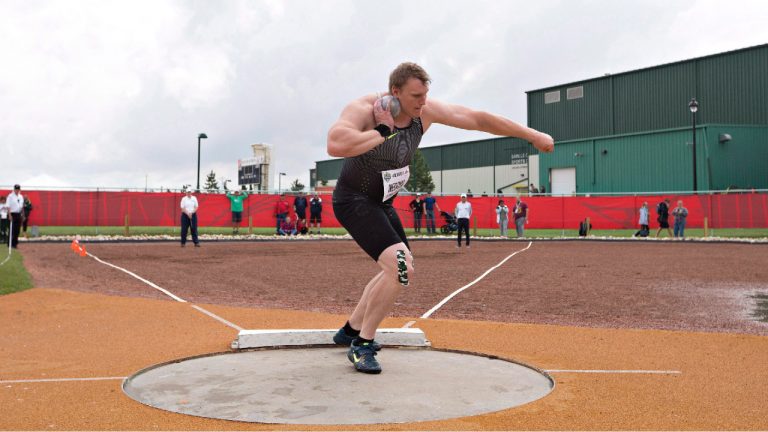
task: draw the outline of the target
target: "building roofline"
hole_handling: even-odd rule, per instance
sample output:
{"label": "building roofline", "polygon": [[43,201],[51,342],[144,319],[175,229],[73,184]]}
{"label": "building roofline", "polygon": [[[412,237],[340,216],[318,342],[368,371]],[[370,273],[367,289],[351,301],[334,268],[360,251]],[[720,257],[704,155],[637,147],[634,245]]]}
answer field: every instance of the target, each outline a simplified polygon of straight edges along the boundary
{"label": "building roofline", "polygon": [[763,48],[768,48],[768,43],[723,52],[682,60],[631,70],[614,74],[608,73],[603,76],[569,82],[526,91],[525,94],[535,93],[547,90],[551,90],[564,87],[571,86],[613,77],[631,74],[644,71],[680,64],[737,53],[745,51],[755,50]]}

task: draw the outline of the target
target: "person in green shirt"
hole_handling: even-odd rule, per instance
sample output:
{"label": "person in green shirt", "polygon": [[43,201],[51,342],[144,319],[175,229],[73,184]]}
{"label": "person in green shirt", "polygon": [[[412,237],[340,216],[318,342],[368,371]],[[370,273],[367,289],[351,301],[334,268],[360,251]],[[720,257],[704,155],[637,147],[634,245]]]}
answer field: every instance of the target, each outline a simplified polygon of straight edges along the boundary
{"label": "person in green shirt", "polygon": [[243,202],[248,196],[247,192],[242,192],[239,190],[234,190],[234,192],[227,192],[226,195],[229,199],[231,203],[233,234],[239,233],[239,227],[242,220]]}

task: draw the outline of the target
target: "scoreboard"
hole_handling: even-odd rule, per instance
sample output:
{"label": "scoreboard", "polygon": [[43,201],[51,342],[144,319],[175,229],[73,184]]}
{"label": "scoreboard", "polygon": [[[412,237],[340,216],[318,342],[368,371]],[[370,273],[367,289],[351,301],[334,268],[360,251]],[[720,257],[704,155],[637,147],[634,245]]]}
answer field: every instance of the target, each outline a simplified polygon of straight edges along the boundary
{"label": "scoreboard", "polygon": [[264,164],[264,157],[257,157],[259,158],[241,159],[238,160],[238,184],[243,185],[261,185],[262,181],[262,167]]}

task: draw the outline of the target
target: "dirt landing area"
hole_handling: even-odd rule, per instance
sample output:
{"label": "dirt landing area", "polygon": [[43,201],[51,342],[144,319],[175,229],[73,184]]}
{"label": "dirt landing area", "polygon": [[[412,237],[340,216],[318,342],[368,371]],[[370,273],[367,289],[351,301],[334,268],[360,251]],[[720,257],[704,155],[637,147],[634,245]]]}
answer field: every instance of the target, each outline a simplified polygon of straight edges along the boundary
{"label": "dirt landing area", "polygon": [[[753,315],[758,308],[756,294],[768,294],[768,245],[653,242],[535,242],[527,251],[518,254],[436,312],[434,318],[461,319],[616,328],[635,328],[746,333],[768,335],[768,323],[758,322]],[[380,268],[351,241],[285,242],[204,243],[201,248],[180,248],[177,243],[88,244],[89,252],[110,263],[125,268],[191,302],[258,308],[285,309],[350,314],[366,284]],[[403,291],[392,313],[397,316],[420,316],[461,287],[467,285],[512,253],[528,246],[527,242],[474,242],[471,249],[457,249],[452,241],[412,241],[416,270],[410,287]],[[22,250],[36,286],[124,296],[169,299],[131,276],[70,252],[67,244],[33,244]]]}

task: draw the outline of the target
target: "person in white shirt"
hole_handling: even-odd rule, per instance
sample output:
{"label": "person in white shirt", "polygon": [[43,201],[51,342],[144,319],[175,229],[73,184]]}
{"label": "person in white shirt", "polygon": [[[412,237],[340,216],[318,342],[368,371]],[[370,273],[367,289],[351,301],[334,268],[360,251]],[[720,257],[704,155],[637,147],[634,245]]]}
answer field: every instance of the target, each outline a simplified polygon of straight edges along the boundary
{"label": "person in white shirt", "polygon": [[509,208],[505,204],[504,200],[499,200],[496,210],[497,217],[496,219],[500,229],[500,235],[507,238],[507,234],[509,215]]}
{"label": "person in white shirt", "polygon": [[16,184],[12,193],[8,195],[6,202],[11,218],[11,245],[13,248],[17,248],[20,231],[23,220],[23,208],[24,198],[20,191],[20,185]]}
{"label": "person in white shirt", "polygon": [[186,196],[182,198],[180,206],[182,211],[181,220],[181,246],[185,247],[187,237],[187,233],[191,228],[192,240],[196,248],[199,247],[197,220],[198,201],[192,194],[191,190],[186,190]]}
{"label": "person in white shirt", "polygon": [[9,232],[9,228],[10,220],[8,208],[6,204],[6,196],[0,196],[0,242],[3,246],[8,245],[10,239]]}
{"label": "person in white shirt", "polygon": [[457,220],[458,228],[458,243],[457,248],[461,248],[461,239],[462,231],[464,231],[466,235],[466,245],[468,249],[470,247],[469,222],[472,212],[472,206],[467,200],[467,194],[460,194],[461,201],[457,203],[455,210],[455,216]]}

